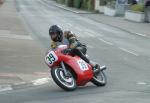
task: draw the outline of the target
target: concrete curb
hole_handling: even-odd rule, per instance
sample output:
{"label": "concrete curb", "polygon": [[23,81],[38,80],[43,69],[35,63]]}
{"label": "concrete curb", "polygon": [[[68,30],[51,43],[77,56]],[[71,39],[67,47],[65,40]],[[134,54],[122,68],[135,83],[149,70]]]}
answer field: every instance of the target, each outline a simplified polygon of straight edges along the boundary
{"label": "concrete curb", "polygon": [[50,78],[41,78],[39,79],[33,80],[29,82],[22,82],[11,84],[6,84],[0,85],[0,93],[3,92],[12,90],[21,89],[29,87],[38,86],[47,84],[51,81],[53,80]]}
{"label": "concrete curb", "polygon": [[147,35],[135,32],[132,32],[130,31],[117,26],[112,25],[104,22],[99,21],[90,17],[86,17],[94,21],[107,25],[121,30],[131,34],[143,37],[148,38],[150,38],[150,37],[147,36]]}
{"label": "concrete curb", "polygon": [[76,9],[78,10],[72,10],[77,8],[75,8],[67,7],[63,5],[54,3],[54,1],[50,1],[44,0],[42,1],[45,2],[47,4],[48,3],[49,4],[57,7],[65,10],[68,11],[78,14],[95,14],[95,12],[85,11],[83,9],[83,11]]}

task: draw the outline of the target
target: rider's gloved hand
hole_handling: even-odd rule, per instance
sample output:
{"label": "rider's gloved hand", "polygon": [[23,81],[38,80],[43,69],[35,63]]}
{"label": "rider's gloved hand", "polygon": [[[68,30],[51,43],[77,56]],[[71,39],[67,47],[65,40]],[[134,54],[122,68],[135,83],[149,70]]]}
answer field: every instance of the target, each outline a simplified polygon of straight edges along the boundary
{"label": "rider's gloved hand", "polygon": [[63,54],[67,54],[67,53],[71,52],[71,49],[66,49],[62,51]]}

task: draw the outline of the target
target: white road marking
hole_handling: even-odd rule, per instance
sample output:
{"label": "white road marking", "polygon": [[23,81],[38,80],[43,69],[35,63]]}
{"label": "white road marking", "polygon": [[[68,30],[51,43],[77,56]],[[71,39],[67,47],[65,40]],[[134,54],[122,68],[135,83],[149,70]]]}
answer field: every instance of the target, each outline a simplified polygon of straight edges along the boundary
{"label": "white road marking", "polygon": [[12,85],[0,85],[0,92],[9,91],[7,90],[12,90],[14,89],[10,86]]}
{"label": "white road marking", "polygon": [[148,83],[144,82],[137,82],[138,85],[146,85]]}
{"label": "white road marking", "polygon": [[0,34],[0,38],[6,38],[19,39],[32,40],[33,40],[31,36],[27,35],[22,35],[10,34]]}
{"label": "white road marking", "polygon": [[148,35],[138,33],[134,33],[140,36],[146,37]]}
{"label": "white road marking", "polygon": [[99,40],[109,45],[113,45],[113,43],[106,41],[100,38],[99,39]]}
{"label": "white road marking", "polygon": [[132,54],[136,56],[138,56],[140,55],[134,52],[126,49],[124,48],[120,48],[120,47],[118,48],[128,53]]}
{"label": "white road marking", "polygon": [[33,84],[33,85],[37,86],[38,85],[42,85],[47,83],[52,79],[48,78],[42,78],[40,79],[39,79],[31,81]]}
{"label": "white road marking", "polygon": [[25,82],[21,82],[17,83],[14,83],[14,85],[22,85],[27,83]]}

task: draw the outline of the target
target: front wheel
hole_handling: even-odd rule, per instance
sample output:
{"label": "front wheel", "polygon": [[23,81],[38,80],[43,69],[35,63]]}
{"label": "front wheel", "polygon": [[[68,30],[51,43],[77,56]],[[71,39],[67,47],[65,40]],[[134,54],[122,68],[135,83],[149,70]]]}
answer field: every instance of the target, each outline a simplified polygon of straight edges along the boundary
{"label": "front wheel", "polygon": [[72,91],[76,89],[77,88],[76,83],[76,81],[70,71],[68,69],[67,71],[69,75],[70,76],[65,76],[62,68],[55,68],[51,69],[51,74],[54,81],[59,87],[67,91]]}
{"label": "front wheel", "polygon": [[105,74],[104,71],[100,71],[100,73],[96,75],[94,75],[91,81],[91,82],[97,86],[105,86],[107,82],[107,79]]}

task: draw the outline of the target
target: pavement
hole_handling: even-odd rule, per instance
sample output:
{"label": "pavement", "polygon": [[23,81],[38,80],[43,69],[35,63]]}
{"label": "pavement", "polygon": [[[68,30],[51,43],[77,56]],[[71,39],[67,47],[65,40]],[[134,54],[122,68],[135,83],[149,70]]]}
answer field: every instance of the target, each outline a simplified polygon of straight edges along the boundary
{"label": "pavement", "polygon": [[143,37],[147,37],[150,38],[150,23],[140,23],[127,20],[123,17],[115,17],[107,16],[101,13],[97,13],[88,11],[86,11],[74,8],[65,6],[66,5],[59,4],[52,0],[43,0],[46,2],[54,5],[58,7],[71,12],[76,13],[80,15],[91,19],[98,22],[114,27],[130,33],[134,35],[138,35]]}
{"label": "pavement", "polygon": [[[3,5],[0,6],[0,91],[6,90],[10,90],[10,85],[18,85],[22,84],[31,83],[37,85],[45,80],[46,83],[48,76],[49,78],[49,72],[47,67],[44,62],[44,57],[46,50],[40,43],[32,38],[31,33],[26,26],[26,25],[16,9],[15,2],[15,0],[6,0]],[[47,79],[42,79],[42,78],[46,78]]]}

